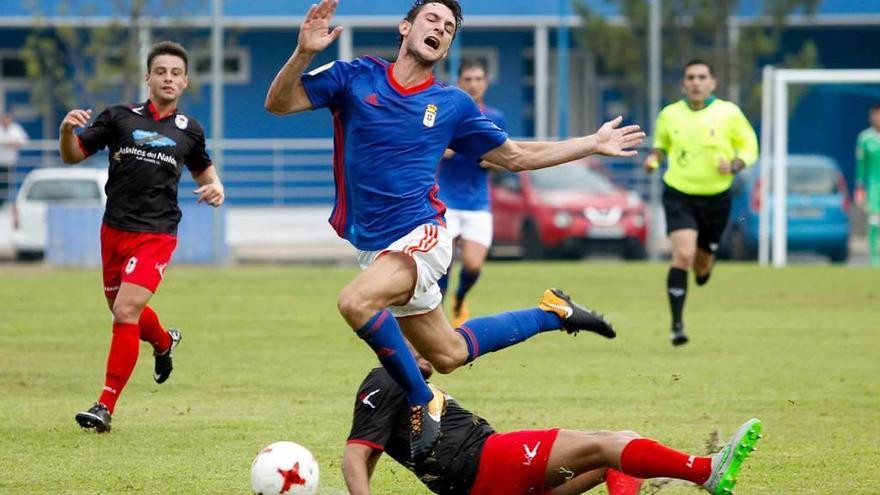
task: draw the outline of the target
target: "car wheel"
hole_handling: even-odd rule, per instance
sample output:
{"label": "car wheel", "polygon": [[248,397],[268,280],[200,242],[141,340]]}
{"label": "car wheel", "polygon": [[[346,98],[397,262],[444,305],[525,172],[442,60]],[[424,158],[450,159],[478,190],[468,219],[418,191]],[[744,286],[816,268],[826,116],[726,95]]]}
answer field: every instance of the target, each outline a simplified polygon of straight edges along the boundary
{"label": "car wheel", "polygon": [[832,263],[845,263],[848,259],[849,250],[848,249],[848,245],[844,244],[844,245],[838,247],[827,253],[829,258]]}
{"label": "car wheel", "polygon": [[15,261],[39,261],[43,259],[44,253],[40,251],[15,251]]}
{"label": "car wheel", "polygon": [[541,239],[537,227],[530,221],[523,224],[522,241],[523,255],[524,259],[532,260],[545,259],[547,256],[547,249],[544,245]]}
{"label": "car wheel", "polygon": [[626,239],[622,255],[625,260],[644,260],[647,256],[646,247],[636,238],[630,237]]}

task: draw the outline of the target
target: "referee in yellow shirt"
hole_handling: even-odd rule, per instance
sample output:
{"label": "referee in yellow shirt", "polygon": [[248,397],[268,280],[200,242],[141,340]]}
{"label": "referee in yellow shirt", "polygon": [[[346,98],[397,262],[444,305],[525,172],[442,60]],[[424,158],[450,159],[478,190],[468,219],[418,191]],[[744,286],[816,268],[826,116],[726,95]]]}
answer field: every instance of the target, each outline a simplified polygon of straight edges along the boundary
{"label": "referee in yellow shirt", "polygon": [[758,154],[757,138],[753,129],[740,109],[734,104],[713,96],[717,84],[711,64],[700,60],[693,60],[684,65],[682,86],[683,99],[667,106],[659,113],[655,128],[655,144],[642,165],[648,173],[653,172],[663,160],[667,160],[667,169],[663,176],[664,187],[663,203],[672,251],[672,261],[667,280],[667,288],[672,316],[672,343],[677,346],[687,343],[682,316],[688,285],[688,270],[693,268],[697,285],[704,285],[709,279],[719,241],[728,221],[731,200],[729,190],[735,174],[754,163]]}

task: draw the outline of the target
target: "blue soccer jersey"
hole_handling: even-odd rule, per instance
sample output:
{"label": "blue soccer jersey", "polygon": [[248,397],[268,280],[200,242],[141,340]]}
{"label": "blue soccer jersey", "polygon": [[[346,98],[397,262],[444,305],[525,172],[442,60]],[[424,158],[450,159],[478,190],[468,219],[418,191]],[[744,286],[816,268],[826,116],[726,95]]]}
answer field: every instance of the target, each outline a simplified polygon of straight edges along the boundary
{"label": "blue soccer jersey", "polygon": [[333,113],[334,136],[334,173],[337,199],[329,221],[338,234],[360,250],[371,251],[383,249],[422,224],[444,224],[445,205],[437,197],[437,169],[444,150],[449,148],[466,155],[478,157],[506,142],[507,134],[482,114],[471,97],[458,88],[437,82],[432,78],[416,87],[404,88],[393,78],[393,64],[374,57],[363,57],[350,62],[334,62],[303,75],[302,81],[313,108],[329,108]]}
{"label": "blue soccer jersey", "polygon": [[[452,158],[442,160],[438,173],[439,197],[450,209],[474,211],[488,211],[490,207],[490,200],[488,182],[488,169],[480,166],[481,158],[460,153],[456,153]],[[481,112],[503,130],[508,130],[503,114],[499,110],[483,105],[479,105]]]}

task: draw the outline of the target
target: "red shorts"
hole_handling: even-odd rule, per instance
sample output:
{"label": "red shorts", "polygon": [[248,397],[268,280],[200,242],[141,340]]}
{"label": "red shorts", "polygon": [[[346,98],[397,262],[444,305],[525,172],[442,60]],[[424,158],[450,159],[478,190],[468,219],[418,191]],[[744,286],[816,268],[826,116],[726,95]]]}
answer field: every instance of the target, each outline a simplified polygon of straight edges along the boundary
{"label": "red shorts", "polygon": [[133,232],[118,230],[103,223],[101,230],[101,243],[104,291],[107,297],[114,297],[122,282],[134,284],[155,292],[164,275],[165,270],[171,258],[177,243],[176,236],[169,234]]}
{"label": "red shorts", "polygon": [[549,430],[526,430],[492,435],[487,439],[480,457],[477,476],[470,495],[543,495],[550,492],[545,491],[546,468],[550,453],[559,432],[558,428]]}

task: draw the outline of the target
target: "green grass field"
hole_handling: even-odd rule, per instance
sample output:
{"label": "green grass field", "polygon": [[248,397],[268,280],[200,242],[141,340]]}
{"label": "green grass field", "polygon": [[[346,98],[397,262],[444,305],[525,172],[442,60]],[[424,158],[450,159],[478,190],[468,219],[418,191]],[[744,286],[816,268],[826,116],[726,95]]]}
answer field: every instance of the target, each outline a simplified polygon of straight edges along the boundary
{"label": "green grass field", "polygon": [[[473,293],[471,308],[478,315],[534,305],[545,286],[562,286],[580,301],[604,311],[618,328],[619,338],[611,342],[592,335],[546,334],[515,348],[481,358],[473,366],[434,379],[465,406],[487,418],[498,430],[559,426],[574,429],[631,429],[680,449],[703,453],[718,434],[724,441],[741,422],[755,415],[764,421],[765,437],[741,476],[737,494],[877,494],[880,451],[880,276],[876,271],[829,267],[767,269],[722,263],[706,288],[691,287],[685,318],[692,342],[676,350],[669,345],[664,264],[577,263],[573,264],[490,264]],[[376,359],[336,313],[335,294],[355,273],[353,268],[289,267],[190,268],[175,266],[152,303],[166,325],[180,326],[184,333],[171,380],[159,387],[151,380],[151,349],[143,343],[140,362],[118,405],[111,435],[81,432],[72,417],[94,401],[101,386],[110,335],[110,316],[102,300],[99,270],[76,271],[0,267],[0,494],[249,494],[249,464],[260,447],[277,440],[290,439],[311,448],[322,465],[322,494],[345,493],[338,462],[348,431],[356,387]],[[428,493],[413,476],[388,458],[379,463],[373,487],[376,494]],[[660,494],[698,493],[684,484],[666,484]]]}

